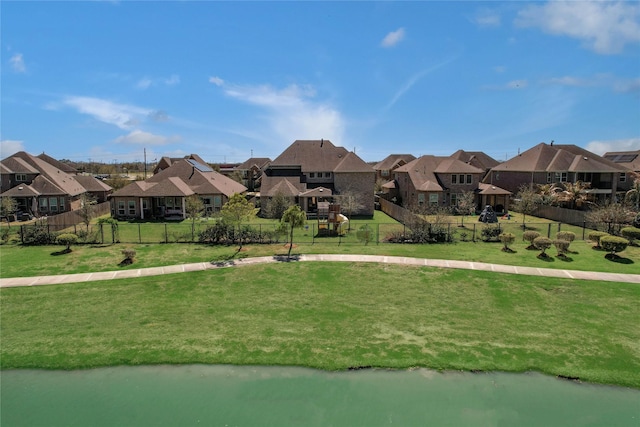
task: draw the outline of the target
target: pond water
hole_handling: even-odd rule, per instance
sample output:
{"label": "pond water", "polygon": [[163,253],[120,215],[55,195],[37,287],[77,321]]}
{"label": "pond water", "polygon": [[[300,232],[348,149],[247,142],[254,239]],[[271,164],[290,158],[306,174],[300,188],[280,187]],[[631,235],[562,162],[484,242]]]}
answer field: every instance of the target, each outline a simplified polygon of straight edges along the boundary
{"label": "pond water", "polygon": [[1,372],[0,424],[4,427],[21,426],[192,426],[428,426],[640,426],[640,390],[577,383],[538,374],[474,373],[442,373],[421,369],[405,371],[373,370],[327,372],[301,368],[191,365],[173,366],[120,367],[73,371],[18,370]]}

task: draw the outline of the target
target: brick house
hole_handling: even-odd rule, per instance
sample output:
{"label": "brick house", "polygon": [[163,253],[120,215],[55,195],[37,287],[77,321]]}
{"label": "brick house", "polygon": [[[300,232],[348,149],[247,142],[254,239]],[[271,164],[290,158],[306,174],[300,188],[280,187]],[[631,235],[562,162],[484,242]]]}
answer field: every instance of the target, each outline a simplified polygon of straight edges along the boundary
{"label": "brick house", "polygon": [[242,184],[251,192],[257,191],[260,187],[263,170],[271,163],[271,159],[267,158],[262,158],[252,157],[234,168],[234,170],[240,172],[243,181]]}
{"label": "brick house", "polygon": [[455,158],[429,155],[425,155],[396,169],[394,173],[394,191],[396,195],[396,202],[407,208],[424,207],[455,207],[464,192],[474,192],[476,208],[480,210],[483,206],[491,205],[495,211],[502,212],[508,208],[510,192],[497,186],[483,184],[481,180],[485,174],[484,170]]}
{"label": "brick house", "polygon": [[268,206],[270,198],[279,193],[294,200],[306,212],[311,215],[317,214],[318,202],[334,202],[340,204],[345,197],[356,198],[359,202],[356,210],[350,213],[354,215],[372,216],[374,212],[374,192],[375,170],[354,153],[334,145],[330,140],[297,140],[267,166],[263,173],[260,194],[262,208]]}
{"label": "brick house", "polygon": [[508,160],[493,167],[483,180],[484,183],[499,186],[515,194],[523,184],[533,188],[538,185],[572,183],[580,182],[590,183],[589,195],[592,201],[601,202],[612,197],[627,180],[628,169],[623,166],[575,145],[552,144],[541,143]]}
{"label": "brick house", "polygon": [[397,168],[406,164],[407,163],[416,159],[415,155],[409,154],[391,154],[384,159],[373,166],[373,167],[376,172],[376,181],[381,180],[387,182],[393,179],[393,173]]}
{"label": "brick house", "polygon": [[37,217],[54,215],[80,208],[82,195],[86,194],[100,202],[104,202],[112,190],[110,186],[91,176],[77,175],[76,169],[58,161],[45,154],[36,157],[22,150],[0,161],[0,197],[10,197],[16,199],[18,211],[30,214]]}
{"label": "brick house", "polygon": [[172,159],[171,164],[144,181],[135,181],[115,192],[110,197],[112,216],[121,219],[186,219],[186,198],[193,195],[198,195],[204,203],[206,213],[211,214],[219,211],[232,195],[236,193],[244,193],[247,188],[215,171],[207,165],[189,157],[181,159]]}

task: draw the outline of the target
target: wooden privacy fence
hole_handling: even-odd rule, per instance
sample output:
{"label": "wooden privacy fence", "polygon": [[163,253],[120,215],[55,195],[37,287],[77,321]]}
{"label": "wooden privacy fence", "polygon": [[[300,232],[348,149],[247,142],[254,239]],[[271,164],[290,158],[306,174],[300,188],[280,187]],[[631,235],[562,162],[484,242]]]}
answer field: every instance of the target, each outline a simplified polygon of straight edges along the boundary
{"label": "wooden privacy fence", "polygon": [[[83,222],[81,215],[76,211],[70,211],[46,217],[46,222],[52,232],[68,228]],[[93,216],[96,217],[111,213],[110,212],[110,202],[102,202],[104,203],[97,204],[93,206]]]}

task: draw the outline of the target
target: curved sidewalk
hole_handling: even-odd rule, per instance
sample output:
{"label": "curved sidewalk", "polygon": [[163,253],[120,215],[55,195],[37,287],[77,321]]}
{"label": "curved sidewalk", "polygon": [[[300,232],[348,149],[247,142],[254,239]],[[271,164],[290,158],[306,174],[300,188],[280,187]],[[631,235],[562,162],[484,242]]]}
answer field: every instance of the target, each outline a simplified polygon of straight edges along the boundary
{"label": "curved sidewalk", "polygon": [[524,275],[541,276],[582,280],[595,280],[634,283],[640,283],[640,275],[597,272],[528,267],[461,261],[416,258],[392,256],[323,254],[313,255],[294,255],[290,260],[285,256],[275,256],[259,257],[217,262],[207,262],[135,269],[88,273],[30,277],[6,278],[0,278],[0,288],[75,283],[81,282],[142,277],[207,270],[211,269],[279,262],[328,261],[337,262],[366,262],[377,263],[464,269]]}

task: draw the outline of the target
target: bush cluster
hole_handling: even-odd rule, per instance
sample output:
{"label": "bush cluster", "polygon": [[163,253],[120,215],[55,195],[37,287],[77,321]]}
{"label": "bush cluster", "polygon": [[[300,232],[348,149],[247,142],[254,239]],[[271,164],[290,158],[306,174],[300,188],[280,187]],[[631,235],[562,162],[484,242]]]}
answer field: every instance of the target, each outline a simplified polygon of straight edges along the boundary
{"label": "bush cluster", "polygon": [[261,243],[279,243],[284,232],[280,229],[268,230],[258,230],[254,229],[249,226],[245,226],[238,230],[231,225],[223,221],[219,221],[198,233],[198,239],[199,243],[214,244],[224,244],[229,245],[242,242],[242,244]]}

